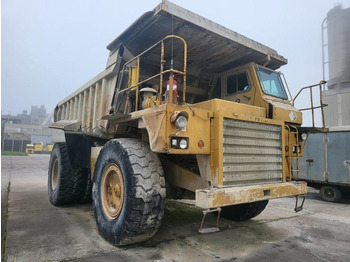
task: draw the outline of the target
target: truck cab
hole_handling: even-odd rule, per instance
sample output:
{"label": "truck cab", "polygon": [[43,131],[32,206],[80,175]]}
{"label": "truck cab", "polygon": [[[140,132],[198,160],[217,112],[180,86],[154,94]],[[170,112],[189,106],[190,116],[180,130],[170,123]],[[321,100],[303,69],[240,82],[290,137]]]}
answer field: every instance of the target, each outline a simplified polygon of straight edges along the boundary
{"label": "truck cab", "polygon": [[26,147],[26,153],[29,154],[33,154],[34,152],[34,145],[32,144],[27,144]]}

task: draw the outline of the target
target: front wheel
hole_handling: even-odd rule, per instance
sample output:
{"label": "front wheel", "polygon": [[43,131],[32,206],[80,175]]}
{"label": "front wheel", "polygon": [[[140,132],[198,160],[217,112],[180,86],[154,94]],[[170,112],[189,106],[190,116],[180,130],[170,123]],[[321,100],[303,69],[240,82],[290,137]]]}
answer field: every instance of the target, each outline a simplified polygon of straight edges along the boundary
{"label": "front wheel", "polygon": [[263,200],[265,201],[260,201],[251,203],[241,204],[231,206],[223,207],[222,206],[221,216],[228,219],[235,221],[242,221],[250,219],[255,217],[259,215],[266,207],[268,203],[268,200]]}
{"label": "front wheel", "polygon": [[157,232],[164,214],[165,182],[163,174],[163,169],[157,155],[152,152],[147,144],[135,139],[115,139],[106,143],[99,156],[96,165],[94,178],[93,193],[94,214],[99,232],[106,240],[117,246],[125,245],[144,241],[150,238]]}

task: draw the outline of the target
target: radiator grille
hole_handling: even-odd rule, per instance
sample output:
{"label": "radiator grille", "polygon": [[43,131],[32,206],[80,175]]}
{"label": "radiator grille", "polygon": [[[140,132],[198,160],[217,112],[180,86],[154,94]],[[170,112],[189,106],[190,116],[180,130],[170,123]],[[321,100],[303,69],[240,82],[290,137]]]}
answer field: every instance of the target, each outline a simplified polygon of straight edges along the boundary
{"label": "radiator grille", "polygon": [[281,139],[281,126],[263,124],[234,120],[224,118],[223,135],[223,179],[224,185],[243,184],[250,184],[254,183],[282,181],[282,162]]}

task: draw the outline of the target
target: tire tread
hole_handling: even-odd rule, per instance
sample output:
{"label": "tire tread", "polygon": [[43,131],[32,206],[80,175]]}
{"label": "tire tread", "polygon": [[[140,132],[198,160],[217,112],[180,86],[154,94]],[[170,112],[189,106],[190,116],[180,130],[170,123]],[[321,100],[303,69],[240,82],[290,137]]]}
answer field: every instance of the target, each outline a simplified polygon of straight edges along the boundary
{"label": "tire tread", "polygon": [[[52,204],[56,206],[71,204],[76,202],[80,197],[81,193],[81,189],[82,177],[77,170],[73,169],[71,166],[69,159],[66,145],[63,141],[59,143],[56,143],[54,147],[56,147],[58,151],[58,155],[56,152],[56,148],[54,148],[53,153],[60,157],[60,161],[58,162],[62,165],[58,168],[60,173],[58,177],[59,181],[56,188],[57,192],[55,196],[52,193],[50,196],[50,188],[49,191],[49,199]],[[49,181],[51,177],[50,172],[51,168],[49,167]],[[50,180],[47,185],[50,187]],[[50,166],[52,165],[50,158]]]}
{"label": "tire tread", "polygon": [[[125,227],[121,238],[116,239],[113,232],[107,232],[98,225],[100,233],[110,242],[118,246],[131,244],[147,240],[156,233],[161,223],[164,213],[165,183],[162,166],[157,155],[150,150],[149,145],[136,139],[121,138],[112,140],[106,143],[105,147],[116,148],[120,143],[122,150],[129,162],[131,174],[132,192],[126,196],[130,199],[131,207],[131,211],[127,213],[124,219]],[[95,197],[96,190],[95,185],[93,189]]]}

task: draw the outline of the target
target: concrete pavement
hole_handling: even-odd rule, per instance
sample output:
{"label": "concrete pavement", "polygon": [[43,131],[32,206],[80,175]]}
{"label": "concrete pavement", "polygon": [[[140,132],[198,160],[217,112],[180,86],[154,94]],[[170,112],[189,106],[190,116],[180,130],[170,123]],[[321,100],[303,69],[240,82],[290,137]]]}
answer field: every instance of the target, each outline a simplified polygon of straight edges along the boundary
{"label": "concrete pavement", "polygon": [[[6,230],[5,249],[2,257],[10,261],[68,261],[72,260],[85,261],[143,261],[147,260],[170,261],[299,261],[348,261],[350,254],[349,246],[350,238],[350,200],[335,204],[322,201],[315,190],[309,193],[303,211],[297,214],[293,212],[294,198],[279,199],[271,201],[264,212],[253,220],[237,223],[221,219],[220,232],[211,234],[201,235],[197,233],[201,217],[201,211],[192,207],[174,202],[167,202],[166,210],[162,225],[156,236],[144,243],[123,248],[114,247],[100,237],[97,231],[91,204],[60,207],[54,207],[48,202],[47,191],[47,179],[48,155],[33,155],[26,157],[2,156],[2,239]],[[8,214],[7,225],[3,224],[6,213],[6,202],[8,206]],[[9,180],[11,184],[9,197],[7,202],[7,187]],[[207,224],[214,224],[215,218],[210,215]]]}

